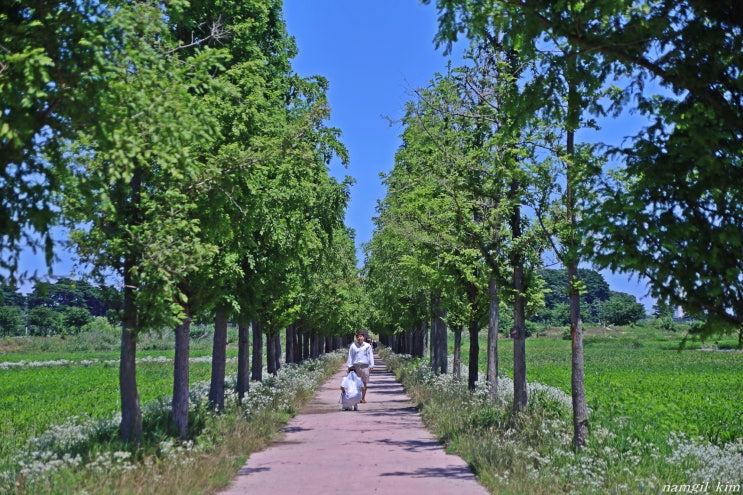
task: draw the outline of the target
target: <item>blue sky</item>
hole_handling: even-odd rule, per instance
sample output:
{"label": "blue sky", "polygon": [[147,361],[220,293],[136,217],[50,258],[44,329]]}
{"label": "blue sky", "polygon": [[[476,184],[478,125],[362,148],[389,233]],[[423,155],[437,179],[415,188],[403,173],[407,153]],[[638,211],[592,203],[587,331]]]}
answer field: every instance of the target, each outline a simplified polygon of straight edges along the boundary
{"label": "blue sky", "polygon": [[299,53],[293,63],[294,70],[302,76],[318,74],[327,78],[330,85],[328,96],[332,110],[331,125],[342,130],[342,141],[349,150],[350,163],[346,171],[336,163],[331,170],[337,176],[350,175],[356,179],[347,215],[347,224],[356,230],[358,244],[371,240],[373,226],[372,219],[377,201],[385,195],[378,173],[391,170],[402,129],[396,122],[402,117],[405,102],[411,99],[413,89],[426,85],[436,72],[444,72],[448,58],[435,48],[432,40],[436,32],[436,10],[431,6],[419,5],[418,0],[376,0],[372,2],[360,2],[345,0],[284,0],[284,9],[288,32],[295,38]]}
{"label": "blue sky", "polygon": [[[350,162],[346,170],[335,163],[330,169],[338,177],[349,175],[357,180],[351,191],[351,198],[345,222],[356,231],[357,247],[371,239],[376,203],[385,193],[378,174],[391,170],[402,129],[397,121],[402,117],[405,102],[411,99],[413,89],[425,86],[436,72],[444,72],[449,58],[435,48],[433,40],[437,30],[437,12],[433,5],[420,5],[419,0],[376,0],[372,3],[349,0],[284,0],[285,19],[289,34],[295,37],[299,53],[293,63],[294,70],[302,76],[318,74],[327,78],[330,86],[328,95],[332,111],[330,124],[342,131],[341,140],[349,150]],[[653,303],[647,296],[645,285],[626,275],[602,272],[612,290],[634,294],[649,310]],[[603,138],[615,142],[635,133],[640,120],[626,117],[604,124]]]}

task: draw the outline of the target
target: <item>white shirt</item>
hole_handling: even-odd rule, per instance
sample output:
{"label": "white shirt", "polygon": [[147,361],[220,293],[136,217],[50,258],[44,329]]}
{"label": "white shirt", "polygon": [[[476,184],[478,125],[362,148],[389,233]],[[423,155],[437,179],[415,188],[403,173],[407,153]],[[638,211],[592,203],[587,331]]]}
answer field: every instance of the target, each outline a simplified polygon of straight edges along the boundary
{"label": "white shirt", "polygon": [[358,342],[354,342],[350,347],[347,362],[348,369],[357,363],[366,364],[373,369],[374,365],[373,349],[369,343],[365,342],[359,346]]}

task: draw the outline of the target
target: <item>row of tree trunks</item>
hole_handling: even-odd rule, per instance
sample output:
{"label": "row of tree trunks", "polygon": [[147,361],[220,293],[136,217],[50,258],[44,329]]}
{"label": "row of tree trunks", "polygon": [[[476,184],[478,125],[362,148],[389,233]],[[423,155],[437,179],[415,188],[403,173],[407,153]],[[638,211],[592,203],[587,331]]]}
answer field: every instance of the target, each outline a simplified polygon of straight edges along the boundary
{"label": "row of tree trunks", "polygon": [[[189,369],[190,315],[176,329],[176,349],[172,411],[172,416],[179,438],[188,438],[188,415],[189,401],[188,397]],[[263,334],[261,321],[255,321],[251,324],[246,322],[238,323],[238,358],[237,391],[240,402],[248,394],[250,378],[257,381],[262,380],[262,352],[261,345]],[[224,409],[226,365],[226,354],[228,319],[226,311],[218,310],[215,317],[215,326],[213,342],[212,369],[209,397],[210,406],[219,412]],[[330,352],[343,344],[342,338],[322,337],[298,329],[296,325],[289,325],[286,330],[286,362],[300,363],[309,357],[317,357],[324,352]],[[266,351],[267,371],[275,376],[280,369],[282,352],[279,332],[270,332],[266,337]],[[251,326],[253,331],[253,364],[251,377],[249,355]]]}
{"label": "row of tree trunks", "polygon": [[379,342],[383,345],[392,349],[394,353],[405,354],[409,354],[415,357],[426,357],[428,348],[428,327],[425,321],[420,321],[413,326],[413,329],[391,335],[380,335]]}

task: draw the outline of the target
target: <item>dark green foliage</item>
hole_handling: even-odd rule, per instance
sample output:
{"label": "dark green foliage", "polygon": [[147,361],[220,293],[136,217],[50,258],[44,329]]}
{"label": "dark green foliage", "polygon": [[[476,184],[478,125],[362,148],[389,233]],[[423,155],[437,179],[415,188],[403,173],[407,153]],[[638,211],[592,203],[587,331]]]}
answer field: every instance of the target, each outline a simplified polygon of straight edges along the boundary
{"label": "dark green foliage", "polygon": [[28,316],[28,320],[29,334],[35,336],[48,336],[58,334],[64,332],[62,314],[54,309],[42,306],[37,306],[29,311]]}
{"label": "dark green foliage", "polygon": [[29,309],[38,306],[44,306],[52,308],[74,307],[85,308],[93,316],[105,316],[107,311],[118,309],[120,305],[120,293],[113,288],[104,286],[97,287],[83,280],[72,280],[68,278],[63,278],[53,283],[46,283],[42,282],[35,284],[34,289],[27,297],[27,302]]}
{"label": "dark green foliage", "polygon": [[0,306],[0,336],[12,336],[22,334],[24,331],[25,316],[21,308],[13,306]]}
{"label": "dark green foliage", "polygon": [[21,335],[26,333],[26,321],[29,320],[29,332],[33,335],[72,335],[86,330],[86,325],[95,317],[107,316],[114,322],[120,321],[119,312],[121,304],[121,293],[114,288],[105,286],[97,287],[85,281],[75,281],[64,277],[55,283],[41,282],[36,283],[31,293],[26,296],[3,285],[3,296],[0,302],[0,335]]}
{"label": "dark green foliage", "polygon": [[[640,321],[646,317],[644,306],[636,301],[635,297],[629,294],[611,291],[608,284],[599,272],[588,269],[579,269],[579,279],[582,290],[581,316],[584,321],[596,324],[615,325],[624,325]],[[570,321],[567,288],[567,270],[551,270],[543,269],[539,273],[545,282],[545,308],[539,310],[531,319],[532,321],[557,326],[569,325]]]}

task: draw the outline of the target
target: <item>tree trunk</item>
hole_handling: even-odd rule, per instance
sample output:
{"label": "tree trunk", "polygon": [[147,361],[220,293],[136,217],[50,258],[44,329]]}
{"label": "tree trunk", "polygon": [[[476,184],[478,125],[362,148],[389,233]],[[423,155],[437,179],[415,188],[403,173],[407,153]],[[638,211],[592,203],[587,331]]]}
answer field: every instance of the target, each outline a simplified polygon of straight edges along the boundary
{"label": "tree trunk", "polygon": [[584,363],[583,344],[582,321],[580,315],[580,296],[573,283],[577,281],[577,265],[569,265],[567,269],[570,284],[569,301],[570,321],[572,348],[572,368],[571,379],[574,433],[573,440],[573,445],[576,451],[581,451],[588,439],[588,417],[584,381]]}
{"label": "tree trunk", "polygon": [[263,344],[262,339],[263,333],[262,324],[260,320],[256,318],[253,322],[252,326],[253,338],[251,371],[252,369],[251,378],[254,381],[262,381],[263,355]]}
{"label": "tree trunk", "polygon": [[461,379],[461,351],[462,331],[462,327],[458,326],[454,331],[453,370],[453,375],[455,380],[460,381]]}
{"label": "tree trunk", "polygon": [[[568,272],[569,294],[569,303],[572,349],[572,368],[571,379],[574,431],[573,444],[575,451],[581,451],[588,439],[588,419],[584,380],[584,364],[582,323],[580,315],[580,296],[575,284],[578,280],[578,271],[579,259],[576,248],[577,242],[575,237],[576,227],[576,211],[573,181],[576,180],[570,158],[567,162],[567,220],[570,226],[570,238],[568,244],[569,253],[566,267]],[[577,87],[574,81],[576,70],[576,59],[571,57],[568,61],[568,128],[566,152],[571,159],[575,154],[575,130],[579,125],[580,100]]]}
{"label": "tree trunk", "polygon": [[122,441],[127,444],[132,443],[138,446],[141,441],[143,429],[142,422],[142,414],[139,399],[136,375],[136,348],[138,331],[136,325],[137,320],[132,281],[129,275],[131,263],[125,261],[124,309],[122,324],[119,374],[121,409],[121,422],[120,429]]}
{"label": "tree trunk", "polygon": [[423,343],[422,344],[422,348],[423,352],[422,357],[430,356],[429,352],[429,346],[431,338],[430,331],[430,326],[428,320],[422,321],[422,327],[423,335],[422,339]]}
{"label": "tree trunk", "polygon": [[238,399],[240,404],[249,392],[250,371],[249,364],[249,350],[250,341],[249,337],[250,327],[249,323],[245,321],[241,321],[238,326],[238,360],[237,383],[237,389]]}
{"label": "tree trunk", "polygon": [[276,331],[276,333],[273,337],[273,363],[274,375],[277,374],[281,367],[281,359],[282,353],[280,332]]}
{"label": "tree trunk", "polygon": [[303,361],[311,357],[310,346],[310,340],[308,331],[305,329],[303,329],[302,334],[302,359]]}
{"label": "tree trunk", "polygon": [[224,408],[224,388],[226,361],[227,329],[228,321],[226,311],[220,307],[216,312],[215,318],[212,356],[211,377],[209,397],[210,406],[217,411],[222,411]]}
{"label": "tree trunk", "polygon": [[431,364],[433,369],[443,374],[447,373],[448,369],[448,356],[447,327],[444,319],[446,315],[446,311],[441,308],[441,300],[439,295],[433,295],[431,298],[432,319],[431,326]]}
{"label": "tree trunk", "polygon": [[[514,345],[514,412],[526,411],[528,403],[528,397],[526,371],[525,342],[526,338],[525,323],[525,292],[524,269],[524,256],[521,248],[514,248],[511,259],[513,269],[514,297],[514,330],[512,334]],[[520,207],[515,206],[511,220],[512,233],[514,241],[517,245],[522,237]],[[511,191],[511,199],[518,206],[518,196],[519,186],[518,181],[514,180]]]}
{"label": "tree trunk", "polygon": [[445,319],[447,312],[439,307],[436,316],[438,329],[437,335],[439,342],[438,346],[440,355],[440,370],[442,374],[446,374],[448,371],[448,330]]}
{"label": "tree trunk", "polygon": [[296,334],[295,325],[291,324],[286,327],[286,335],[285,337],[286,341],[285,348],[286,346],[285,353],[286,353],[285,360],[288,363],[295,363],[295,344],[296,340],[295,335]]}
{"label": "tree trunk", "polygon": [[476,318],[472,318],[469,327],[469,337],[470,341],[469,348],[468,389],[474,391],[478,379],[479,357],[479,326]]}
{"label": "tree trunk", "polygon": [[276,375],[277,370],[275,366],[275,337],[272,330],[268,330],[266,333],[266,362],[267,372],[272,375]]}
{"label": "tree trunk", "polygon": [[426,339],[426,335],[427,327],[424,321],[420,321],[416,324],[414,332],[415,336],[414,341],[414,345],[412,355],[416,357],[425,357]]}
{"label": "tree trunk", "polygon": [[176,428],[177,434],[180,439],[186,439],[188,435],[189,389],[189,358],[190,336],[190,314],[185,307],[186,315],[181,324],[176,327],[175,336],[174,379],[171,418]]}
{"label": "tree trunk", "polygon": [[489,318],[488,323],[487,378],[489,395],[490,401],[495,402],[498,398],[498,349],[499,315],[499,300],[497,292],[497,285],[494,275],[489,278]]}
{"label": "tree trunk", "polygon": [[439,370],[440,372],[441,367],[440,363],[441,359],[439,349],[439,344],[440,340],[438,336],[439,329],[438,322],[436,318],[436,311],[437,305],[436,296],[432,295],[431,298],[431,305],[430,342],[430,363],[433,370]]}
{"label": "tree trunk", "polygon": [[316,332],[312,331],[309,336],[310,340],[310,357],[314,359],[319,357],[320,355],[319,343],[319,339]]}

